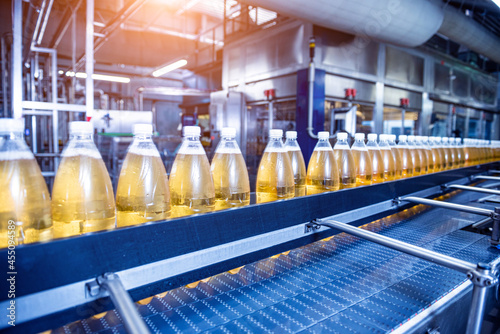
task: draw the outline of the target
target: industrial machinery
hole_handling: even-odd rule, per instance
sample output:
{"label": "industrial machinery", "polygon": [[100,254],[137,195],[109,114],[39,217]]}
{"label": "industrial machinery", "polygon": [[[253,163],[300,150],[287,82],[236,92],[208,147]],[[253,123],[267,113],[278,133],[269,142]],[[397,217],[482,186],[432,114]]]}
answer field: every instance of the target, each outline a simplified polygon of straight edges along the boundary
{"label": "industrial machinery", "polygon": [[[90,333],[203,332],[249,332],[352,331],[361,333],[404,332],[479,333],[483,318],[497,301],[500,221],[500,178],[495,176],[498,164],[490,163],[374,185],[165,221],[38,244],[17,247],[14,267],[16,328],[8,325],[9,318],[0,319],[0,326],[4,332],[35,332],[53,329],[53,333],[79,332]],[[10,308],[10,301],[5,294],[0,302],[2,308]],[[7,258],[7,249],[1,252],[2,258]]]}

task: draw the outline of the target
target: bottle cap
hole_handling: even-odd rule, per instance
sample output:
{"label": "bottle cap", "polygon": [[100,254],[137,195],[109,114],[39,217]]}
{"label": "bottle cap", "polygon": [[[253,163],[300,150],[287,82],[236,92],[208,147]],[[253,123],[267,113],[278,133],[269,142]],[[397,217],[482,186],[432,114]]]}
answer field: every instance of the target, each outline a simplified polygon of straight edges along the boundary
{"label": "bottle cap", "polygon": [[297,132],[295,131],[286,131],[286,138],[292,139],[296,139],[297,137]]}
{"label": "bottle cap", "polygon": [[396,140],[396,135],[395,134],[391,134],[389,135],[391,140],[394,141]]}
{"label": "bottle cap", "polygon": [[369,134],[368,135],[368,140],[371,141],[377,141],[377,134],[375,133],[371,133]]}
{"label": "bottle cap", "polygon": [[408,142],[412,142],[416,140],[414,139],[416,139],[414,135],[408,135],[407,138]]}
{"label": "bottle cap", "polygon": [[365,138],[365,134],[363,133],[355,133],[355,140],[358,141],[363,140],[363,142]]}
{"label": "bottle cap", "polygon": [[0,121],[0,133],[23,132],[24,132],[25,126],[24,119],[22,118],[18,119],[8,118],[1,118]]}
{"label": "bottle cap", "polygon": [[325,131],[321,131],[319,132],[318,133],[318,138],[321,139],[329,139],[329,132]]}
{"label": "bottle cap", "polygon": [[282,138],[283,134],[283,130],[279,129],[272,129],[270,130],[269,131],[269,137],[275,138],[277,137]]}
{"label": "bottle cap", "polygon": [[70,134],[80,133],[85,134],[92,134],[94,129],[92,123],[83,121],[75,121],[69,123],[69,130]]}
{"label": "bottle cap", "polygon": [[417,141],[418,142],[423,140],[425,138],[422,136],[415,136],[415,141]]}
{"label": "bottle cap", "polygon": [[221,136],[228,137],[233,137],[233,139],[236,135],[236,129],[231,127],[223,127],[221,131]]}
{"label": "bottle cap", "polygon": [[390,135],[386,134],[380,134],[379,136],[379,140],[382,141],[386,141],[390,139]]}
{"label": "bottle cap", "polygon": [[449,139],[448,137],[442,137],[442,142],[444,143],[448,143]]}
{"label": "bottle cap", "polygon": [[399,135],[399,141],[401,142],[402,141],[406,141],[407,139],[407,135]]}
{"label": "bottle cap", "polygon": [[191,136],[200,136],[201,132],[201,128],[198,126],[184,126],[183,129],[183,135],[184,137]]}
{"label": "bottle cap", "polygon": [[461,138],[455,138],[455,143],[460,143],[461,142]]}
{"label": "bottle cap", "polygon": [[337,139],[340,140],[347,140],[348,134],[345,132],[341,132],[337,134]]}
{"label": "bottle cap", "polygon": [[151,124],[134,124],[133,129],[133,134],[135,135],[139,134],[152,135],[153,131],[153,128]]}

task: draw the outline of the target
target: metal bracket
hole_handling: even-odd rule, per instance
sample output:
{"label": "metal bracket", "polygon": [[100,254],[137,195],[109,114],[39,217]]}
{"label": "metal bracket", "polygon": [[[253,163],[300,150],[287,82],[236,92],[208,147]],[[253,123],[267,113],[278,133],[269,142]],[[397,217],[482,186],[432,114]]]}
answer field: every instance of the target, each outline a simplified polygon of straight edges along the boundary
{"label": "metal bracket", "polygon": [[392,201],[392,205],[397,206],[399,206],[401,203],[401,198],[399,197],[395,198]]}
{"label": "metal bracket", "polygon": [[131,334],[148,334],[150,331],[138,312],[136,307],[127,291],[123,286],[118,275],[114,273],[106,273],[96,278],[95,282],[93,281],[86,284],[87,293],[94,298],[106,290],[109,294],[111,299],[117,310],[120,314],[127,332]]}
{"label": "metal bracket", "polygon": [[316,231],[314,230],[318,230],[322,227],[317,223],[321,220],[317,219],[313,219],[313,220],[305,225],[305,229],[304,233],[310,233]]}

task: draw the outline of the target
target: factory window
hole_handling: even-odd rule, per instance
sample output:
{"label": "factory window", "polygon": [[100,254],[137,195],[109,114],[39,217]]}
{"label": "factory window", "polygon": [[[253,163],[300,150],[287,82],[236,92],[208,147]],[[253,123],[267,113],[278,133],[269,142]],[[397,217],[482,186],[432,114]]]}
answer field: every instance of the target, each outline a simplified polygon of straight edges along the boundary
{"label": "factory window", "polygon": [[[349,126],[354,117],[353,110],[351,111],[348,103],[341,101],[331,101],[327,100],[325,103],[325,120],[324,127],[325,131],[329,131],[332,133],[343,131],[352,132],[350,126]],[[356,108],[356,125],[355,132],[359,132],[367,134],[374,131],[374,125],[373,114],[374,106],[367,104],[360,104],[356,103],[351,106]],[[334,124],[331,123],[332,115],[335,120]]]}
{"label": "factory window", "polygon": [[409,135],[414,135],[418,133],[419,119],[419,111],[413,110],[405,110],[404,123],[404,129],[402,132],[403,118],[403,109],[399,108],[391,107],[384,107],[383,112],[383,132],[386,134],[393,134],[398,135],[402,134]]}

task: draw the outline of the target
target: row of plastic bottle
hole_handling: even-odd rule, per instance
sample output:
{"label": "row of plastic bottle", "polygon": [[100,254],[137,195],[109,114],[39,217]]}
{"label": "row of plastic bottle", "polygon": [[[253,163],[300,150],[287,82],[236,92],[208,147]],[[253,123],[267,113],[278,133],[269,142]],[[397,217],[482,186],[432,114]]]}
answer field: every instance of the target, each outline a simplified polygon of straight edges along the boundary
{"label": "row of plastic bottle", "polygon": [[[0,248],[8,245],[8,220],[15,222],[15,243],[42,241],[102,230],[154,221],[246,205],[250,204],[250,186],[245,162],[235,139],[235,129],[224,128],[211,165],[199,140],[200,128],[186,126],[183,130],[184,138],[173,165],[169,180],[158,151],[152,140],[152,129],[150,125],[139,124],[134,127],[134,138],[123,164],[117,188],[116,204],[108,172],[94,143],[92,124],[85,122],[70,122],[70,140],[62,153],[62,159],[55,177],[51,202],[48,190],[35,159],[23,139],[24,123],[18,120],[2,119],[0,126],[0,186],[7,190],[0,194]],[[498,158],[499,150],[474,142],[466,142],[466,146],[446,146],[446,139],[440,144],[436,138],[412,137],[400,136],[399,145],[395,145],[395,136],[381,135],[377,145],[377,134],[369,134],[366,147],[363,134],[355,134],[355,144],[349,147],[346,133],[338,133],[336,146],[332,149],[327,132],[321,132],[307,169],[294,131],[287,132],[286,143],[282,142],[283,130],[271,130],[269,142],[262,157],[257,176],[256,193],[257,203],[267,202],[391,180],[483,162]]]}

